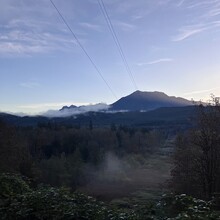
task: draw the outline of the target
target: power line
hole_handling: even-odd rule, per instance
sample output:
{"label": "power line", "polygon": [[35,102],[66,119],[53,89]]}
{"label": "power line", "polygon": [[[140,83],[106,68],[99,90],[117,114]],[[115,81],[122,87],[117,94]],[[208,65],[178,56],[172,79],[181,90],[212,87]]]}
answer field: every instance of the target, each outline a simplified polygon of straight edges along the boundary
{"label": "power line", "polygon": [[68,24],[64,17],[63,17],[61,13],[55,4],[52,0],[50,0],[51,3],[56,10],[59,15],[64,23],[67,27],[76,41],[87,57],[97,72],[108,88],[112,94],[116,99],[117,101],[117,97],[116,94],[115,94],[110,86],[103,76],[103,75],[96,65],[91,57],[83,46],[79,40],[76,35]]}
{"label": "power line", "polygon": [[97,0],[98,2],[105,19],[112,36],[117,48],[118,48],[119,53],[125,66],[127,72],[135,89],[138,90],[138,88],[133,76],[132,72],[129,66],[123,51],[120,43],[116,33],[113,26],[110,18],[106,9],[104,2],[101,0]]}

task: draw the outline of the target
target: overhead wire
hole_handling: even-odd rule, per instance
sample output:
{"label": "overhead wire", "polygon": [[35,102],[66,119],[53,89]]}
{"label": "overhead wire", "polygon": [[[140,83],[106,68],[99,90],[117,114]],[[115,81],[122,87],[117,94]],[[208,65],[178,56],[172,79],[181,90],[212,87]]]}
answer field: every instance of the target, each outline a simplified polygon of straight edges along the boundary
{"label": "overhead wire", "polygon": [[102,72],[99,69],[91,57],[88,53],[85,48],[81,43],[76,35],[73,31],[71,27],[69,25],[66,20],[61,13],[55,4],[52,0],[50,0],[51,3],[59,15],[62,20],[69,30],[79,46],[83,51],[87,58],[88,58],[92,65],[95,69],[98,74],[106,85],[112,94],[116,99],[117,101],[117,97],[116,95],[109,84],[103,76]]}
{"label": "overhead wire", "polygon": [[118,50],[124,64],[127,72],[133,85],[136,90],[138,90],[138,87],[135,81],[131,70],[129,66],[126,58],[122,48],[119,40],[116,33],[111,21],[111,20],[107,11],[104,3],[103,0],[97,0],[103,15],[105,19],[111,34]]}

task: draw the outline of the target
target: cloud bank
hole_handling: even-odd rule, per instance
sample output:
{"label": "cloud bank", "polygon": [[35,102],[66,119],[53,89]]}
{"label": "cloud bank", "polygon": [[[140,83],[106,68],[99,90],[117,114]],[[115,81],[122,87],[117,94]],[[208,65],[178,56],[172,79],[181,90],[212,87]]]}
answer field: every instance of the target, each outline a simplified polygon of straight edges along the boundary
{"label": "cloud bank", "polygon": [[97,104],[81,106],[77,107],[77,106],[70,107],[66,107],[60,110],[50,110],[43,114],[44,116],[49,117],[65,117],[82,114],[89,112],[103,112],[107,111],[110,107],[111,106],[104,103],[99,103]]}

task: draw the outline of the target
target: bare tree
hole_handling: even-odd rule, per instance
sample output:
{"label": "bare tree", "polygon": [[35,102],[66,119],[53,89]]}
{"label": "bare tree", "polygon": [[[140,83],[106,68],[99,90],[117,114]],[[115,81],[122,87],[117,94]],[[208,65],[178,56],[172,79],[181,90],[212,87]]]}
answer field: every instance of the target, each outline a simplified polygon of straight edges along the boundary
{"label": "bare tree", "polygon": [[174,169],[172,170],[173,180],[173,186],[177,191],[189,193],[189,192],[194,191],[197,196],[201,196],[209,198],[215,193],[220,191],[220,122],[220,111],[219,98],[212,96],[212,101],[207,106],[201,105],[198,106],[198,111],[196,120],[197,126],[190,131],[187,135],[182,136],[182,139],[177,140],[176,144],[176,148],[174,156]]}

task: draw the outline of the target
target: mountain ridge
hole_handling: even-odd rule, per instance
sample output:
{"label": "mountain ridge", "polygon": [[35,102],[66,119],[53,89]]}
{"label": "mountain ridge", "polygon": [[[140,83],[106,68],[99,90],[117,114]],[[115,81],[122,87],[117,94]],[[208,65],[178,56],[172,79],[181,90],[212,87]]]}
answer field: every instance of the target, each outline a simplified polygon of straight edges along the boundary
{"label": "mountain ridge", "polygon": [[[181,97],[169,96],[163,92],[155,91],[151,92],[147,91],[142,91],[138,90],[126,96],[121,98],[115,102],[109,105],[109,109],[107,110],[114,111],[147,111],[152,110],[163,107],[176,107],[191,106],[195,104],[193,102],[188,100]],[[62,107],[59,111],[74,110],[79,109],[86,106],[78,106],[71,105],[70,107],[66,106]]]}
{"label": "mountain ridge", "polygon": [[119,110],[138,111],[145,110],[147,111],[152,110],[163,107],[179,107],[195,105],[192,102],[186,99],[180,97],[170,96],[162,92],[155,91],[153,92],[149,92],[145,91],[145,92],[138,90],[134,92],[127,96],[123,97],[111,105],[111,109],[114,110]]}

